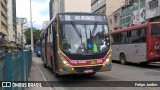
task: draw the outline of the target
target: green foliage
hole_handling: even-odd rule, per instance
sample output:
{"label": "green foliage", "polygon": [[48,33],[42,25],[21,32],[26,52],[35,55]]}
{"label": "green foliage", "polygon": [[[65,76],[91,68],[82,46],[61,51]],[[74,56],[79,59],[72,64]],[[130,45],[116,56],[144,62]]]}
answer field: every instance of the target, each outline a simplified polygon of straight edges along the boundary
{"label": "green foliage", "polygon": [[[40,39],[40,34],[42,30],[41,30],[34,28],[33,29],[33,39],[35,44],[37,40]],[[25,33],[26,39],[26,43],[27,45],[31,44],[31,31],[30,33],[31,29],[32,28],[27,28],[29,29],[26,29]]]}

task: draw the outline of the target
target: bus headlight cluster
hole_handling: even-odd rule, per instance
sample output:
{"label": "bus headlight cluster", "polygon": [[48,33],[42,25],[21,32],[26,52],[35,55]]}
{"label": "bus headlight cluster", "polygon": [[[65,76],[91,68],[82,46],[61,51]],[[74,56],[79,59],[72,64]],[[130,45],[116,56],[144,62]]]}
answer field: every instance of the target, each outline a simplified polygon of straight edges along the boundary
{"label": "bus headlight cluster", "polygon": [[67,66],[71,65],[66,61],[67,60],[63,57],[60,57],[60,59],[64,65],[65,64]]}
{"label": "bus headlight cluster", "polygon": [[111,58],[111,54],[110,54],[103,64],[104,67],[107,63],[109,63],[109,62]]}

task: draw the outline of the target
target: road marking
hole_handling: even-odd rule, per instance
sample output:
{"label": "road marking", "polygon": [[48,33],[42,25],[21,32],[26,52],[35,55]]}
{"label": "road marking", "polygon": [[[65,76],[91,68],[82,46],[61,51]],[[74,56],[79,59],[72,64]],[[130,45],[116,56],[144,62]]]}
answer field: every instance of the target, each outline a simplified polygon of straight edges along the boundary
{"label": "road marking", "polygon": [[[37,64],[34,62],[36,65],[38,69],[41,74],[42,77],[44,81],[48,81],[47,80],[43,73]],[[50,90],[51,90],[53,89],[50,87],[47,88]],[[55,90],[56,90],[54,87],[53,88]],[[46,84],[48,84],[47,82]]]}
{"label": "road marking", "polygon": [[114,78],[121,80],[122,80],[120,77],[111,75],[110,74],[106,74],[106,72],[105,72],[100,73],[104,76],[106,76],[106,75],[111,77]]}
{"label": "road marking", "polygon": [[[124,80],[119,77],[114,75],[108,74],[106,72],[102,72],[100,73],[104,76],[106,76],[106,75],[111,77],[114,78],[124,81],[128,81],[126,80]],[[151,90],[159,90],[152,87],[143,87],[148,89]]]}
{"label": "road marking", "polygon": [[157,90],[157,89],[149,87],[145,87],[151,90]]}
{"label": "road marking", "polygon": [[122,80],[120,77],[111,75],[109,74],[107,74],[108,76],[119,79],[120,80]]}
{"label": "road marking", "polygon": [[147,70],[155,72],[159,72],[160,74],[160,71],[156,70],[148,69],[144,69]]}

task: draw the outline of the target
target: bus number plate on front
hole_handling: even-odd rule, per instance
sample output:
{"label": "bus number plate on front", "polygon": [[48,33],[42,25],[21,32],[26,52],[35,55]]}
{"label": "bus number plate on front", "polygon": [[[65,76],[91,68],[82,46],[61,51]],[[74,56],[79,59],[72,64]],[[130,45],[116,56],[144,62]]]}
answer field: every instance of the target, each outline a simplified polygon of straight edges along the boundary
{"label": "bus number plate on front", "polygon": [[85,72],[83,73],[93,73],[93,69],[87,69],[83,71]]}

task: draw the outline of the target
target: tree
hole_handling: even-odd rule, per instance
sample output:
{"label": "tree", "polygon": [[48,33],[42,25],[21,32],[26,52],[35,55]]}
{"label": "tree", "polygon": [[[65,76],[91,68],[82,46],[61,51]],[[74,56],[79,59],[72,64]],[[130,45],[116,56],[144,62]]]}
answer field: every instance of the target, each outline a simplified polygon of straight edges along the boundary
{"label": "tree", "polygon": [[[34,43],[35,45],[36,41],[40,39],[40,34],[42,30],[41,30],[34,28],[33,29],[33,37]],[[32,28],[27,28],[25,32],[26,40],[26,44],[29,45],[31,44],[31,31],[30,33],[31,29]]]}

